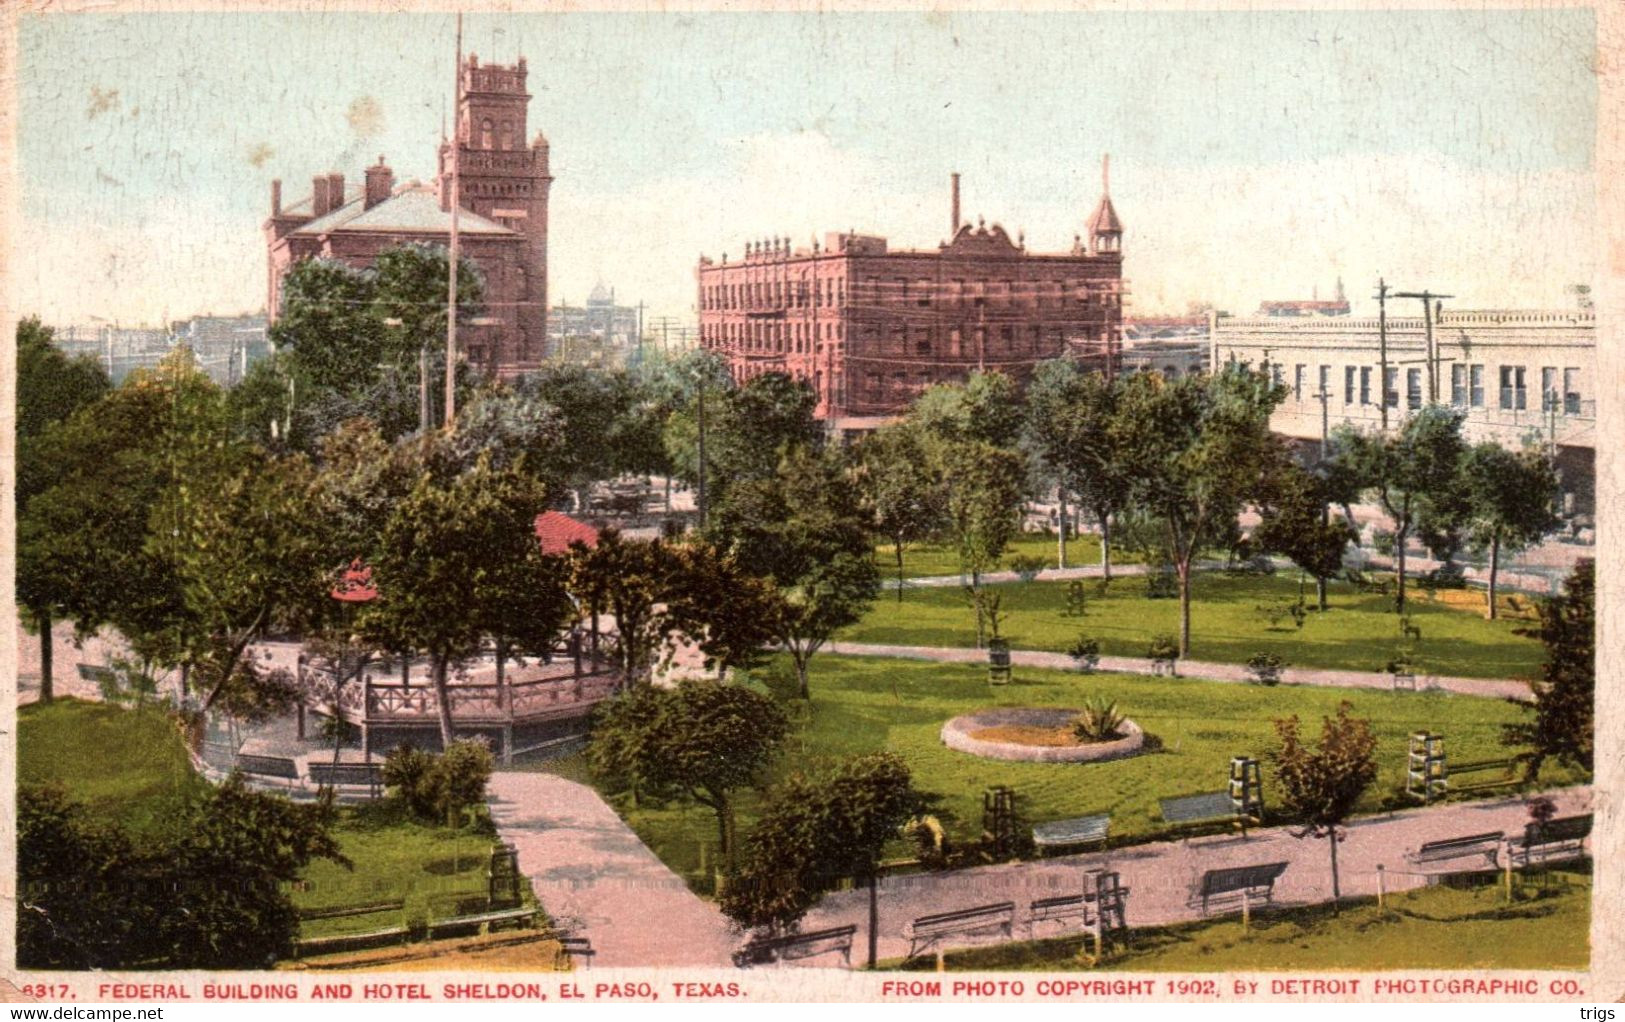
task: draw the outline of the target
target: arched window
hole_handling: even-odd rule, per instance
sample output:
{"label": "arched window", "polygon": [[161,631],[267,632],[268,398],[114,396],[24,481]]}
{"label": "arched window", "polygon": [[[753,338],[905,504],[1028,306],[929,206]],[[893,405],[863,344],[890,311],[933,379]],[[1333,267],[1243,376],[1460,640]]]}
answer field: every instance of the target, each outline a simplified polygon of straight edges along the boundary
{"label": "arched window", "polygon": [[489,118],[484,118],[481,123],[481,130],[480,147],[488,149],[492,148],[494,144],[494,130],[493,121]]}
{"label": "arched window", "polygon": [[514,122],[510,119],[504,119],[502,123],[498,146],[503,149],[513,149],[518,148],[517,141],[514,137]]}

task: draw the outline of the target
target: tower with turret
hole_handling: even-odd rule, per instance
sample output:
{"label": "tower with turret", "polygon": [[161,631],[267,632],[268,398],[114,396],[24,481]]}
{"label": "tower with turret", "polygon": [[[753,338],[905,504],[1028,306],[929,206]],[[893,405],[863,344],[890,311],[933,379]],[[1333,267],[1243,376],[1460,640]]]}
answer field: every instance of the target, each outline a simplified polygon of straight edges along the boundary
{"label": "tower with turret", "polygon": [[546,356],[548,202],[551,182],[548,141],[540,131],[527,142],[528,93],[526,60],[521,56],[515,65],[480,65],[477,55],[470,54],[459,70],[457,113],[452,138],[443,140],[439,149],[439,191],[442,210],[450,210],[454,145],[460,206],[523,236],[526,256],[518,265],[504,269],[520,278],[497,288],[487,280],[487,292],[502,291],[520,296],[514,316],[519,326],[516,351],[504,352],[501,361],[514,367],[535,364]]}

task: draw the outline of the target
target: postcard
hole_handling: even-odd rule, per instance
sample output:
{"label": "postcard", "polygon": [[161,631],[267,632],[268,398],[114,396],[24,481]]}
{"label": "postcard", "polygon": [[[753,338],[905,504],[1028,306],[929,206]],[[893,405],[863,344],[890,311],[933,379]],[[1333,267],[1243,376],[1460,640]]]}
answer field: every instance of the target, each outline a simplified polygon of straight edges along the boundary
{"label": "postcard", "polygon": [[913,4],[255,5],[89,2],[8,7],[4,420],[6,643],[0,650],[0,940],[6,997],[47,1003],[345,1002],[1593,1002],[1621,999],[1619,752],[1618,387],[1621,12],[1608,5]]}

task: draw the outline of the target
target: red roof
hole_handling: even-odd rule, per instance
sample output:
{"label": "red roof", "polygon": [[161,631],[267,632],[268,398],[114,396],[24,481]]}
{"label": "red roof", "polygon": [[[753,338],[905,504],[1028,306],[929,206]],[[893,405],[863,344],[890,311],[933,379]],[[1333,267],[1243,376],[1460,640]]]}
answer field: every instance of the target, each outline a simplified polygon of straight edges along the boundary
{"label": "red roof", "polygon": [[580,542],[589,547],[596,546],[599,535],[598,529],[556,511],[548,511],[536,516],[535,531],[545,554],[555,555],[567,553],[573,543]]}
{"label": "red roof", "polygon": [[331,598],[344,602],[367,602],[377,597],[378,591],[371,581],[372,569],[356,557],[344,573],[340,583],[330,591]]}

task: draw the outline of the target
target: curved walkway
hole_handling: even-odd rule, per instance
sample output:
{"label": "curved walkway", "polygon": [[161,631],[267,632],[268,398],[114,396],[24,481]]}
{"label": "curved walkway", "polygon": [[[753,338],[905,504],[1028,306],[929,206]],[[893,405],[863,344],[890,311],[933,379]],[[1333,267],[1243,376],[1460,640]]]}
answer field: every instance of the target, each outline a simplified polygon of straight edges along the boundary
{"label": "curved walkway", "polygon": [[619,815],[590,787],[545,773],[496,772],[489,781],[490,812],[502,839],[516,845],[521,873],[530,878],[537,897],[556,925],[574,935],[588,937],[594,950],[593,967],[672,966],[730,966],[729,954],[739,940],[715,905],[700,898],[647,848]]}
{"label": "curved walkway", "polygon": [[[944,662],[986,664],[986,649],[876,644],[831,641],[825,651],[838,655],[886,657]],[[1447,691],[1461,694],[1528,701],[1534,698],[1527,683],[1509,679],[1489,679],[1418,675],[1418,689]],[[1282,673],[1282,685],[1393,689],[1391,676],[1385,673],[1329,669],[1287,668]],[[1245,665],[1184,660],[1177,663],[1178,677],[1232,683],[1251,683],[1251,677]],[[1065,654],[1043,651],[1011,650],[1011,664],[1018,666],[1067,671],[1077,671],[1076,662]],[[1144,658],[1101,656],[1097,670],[1103,672],[1154,674],[1152,661]]]}

